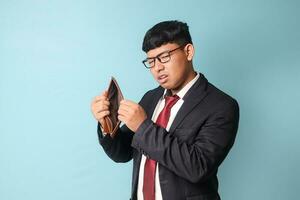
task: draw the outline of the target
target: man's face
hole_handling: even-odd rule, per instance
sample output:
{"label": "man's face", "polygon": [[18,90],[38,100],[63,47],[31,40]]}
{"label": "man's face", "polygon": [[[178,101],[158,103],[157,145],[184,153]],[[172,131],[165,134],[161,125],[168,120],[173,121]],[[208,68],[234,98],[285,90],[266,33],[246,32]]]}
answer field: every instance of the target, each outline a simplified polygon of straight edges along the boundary
{"label": "man's face", "polygon": [[[187,45],[170,53],[170,59],[167,63],[162,63],[157,59],[155,59],[155,65],[150,70],[152,74],[155,79],[163,88],[171,90],[176,93],[181,89],[194,77],[195,73],[192,66],[191,61],[191,57],[192,59],[190,48],[194,49],[191,44]],[[179,47],[179,45],[174,43],[169,43],[156,48],[151,50],[147,52],[147,58],[154,57],[164,52],[167,52],[175,49]]]}

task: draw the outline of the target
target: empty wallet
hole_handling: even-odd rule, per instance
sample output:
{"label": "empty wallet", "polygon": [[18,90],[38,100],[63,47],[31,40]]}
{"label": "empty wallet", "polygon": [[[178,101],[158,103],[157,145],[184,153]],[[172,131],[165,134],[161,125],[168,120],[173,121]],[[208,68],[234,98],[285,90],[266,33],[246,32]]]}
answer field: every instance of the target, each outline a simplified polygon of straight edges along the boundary
{"label": "empty wallet", "polygon": [[115,135],[119,127],[120,123],[120,122],[118,119],[118,111],[120,104],[120,102],[123,98],[124,100],[122,93],[118,84],[115,78],[113,77],[112,76],[108,89],[108,99],[110,103],[109,109],[110,113],[109,115],[104,117],[103,132],[110,134],[111,137],[113,138]]}

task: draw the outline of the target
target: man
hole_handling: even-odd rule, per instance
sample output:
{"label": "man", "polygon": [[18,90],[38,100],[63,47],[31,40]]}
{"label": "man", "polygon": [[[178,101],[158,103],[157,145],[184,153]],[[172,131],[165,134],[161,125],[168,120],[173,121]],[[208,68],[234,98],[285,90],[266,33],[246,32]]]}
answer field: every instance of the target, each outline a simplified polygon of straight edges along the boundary
{"label": "man", "polygon": [[219,200],[217,172],[220,165],[228,153],[234,142],[238,126],[239,110],[237,102],[232,98],[209,83],[203,74],[194,72],[192,60],[194,55],[194,48],[187,24],[179,21],[166,21],[157,24],[146,33],[143,43],[143,50],[148,56],[143,62],[145,67],[149,69],[155,80],[159,83],[159,87],[147,92],[138,104],[128,100],[122,100],[118,112],[118,119],[125,124],[118,131],[114,139],[108,134],[102,132],[103,118],[109,114],[109,102],[107,98],[107,91],[94,99],[91,106],[94,117],[98,120],[98,129],[99,141],[107,155],[116,162],[127,162],[133,159],[132,193],[130,197],[134,200],[184,200]]}

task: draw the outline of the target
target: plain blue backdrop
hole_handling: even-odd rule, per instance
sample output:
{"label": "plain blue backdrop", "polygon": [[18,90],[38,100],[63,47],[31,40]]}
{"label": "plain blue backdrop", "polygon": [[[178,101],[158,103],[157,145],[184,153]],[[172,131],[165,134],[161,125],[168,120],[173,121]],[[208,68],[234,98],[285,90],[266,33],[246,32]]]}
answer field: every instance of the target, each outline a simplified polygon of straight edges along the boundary
{"label": "plain blue backdrop", "polygon": [[137,102],[146,91],[157,86],[150,73],[141,63],[145,56],[141,49],[143,36],[150,27],[163,20],[178,19],[188,23],[196,50],[194,65],[197,71],[204,73],[210,82],[237,99],[240,105],[240,125],[235,145],[219,170],[220,192],[223,200],[292,200],[299,199],[300,157],[300,102],[300,50],[299,1],[288,0],[202,1],[145,1],[137,0],[133,1],[59,0],[44,0],[10,1],[0,0],[0,200],[70,200],[129,199],[131,182],[132,163],[116,164],[107,157],[98,143],[96,132],[96,122],[90,111],[90,104],[93,97],[101,93],[107,86],[111,76],[116,77],[126,98]]}

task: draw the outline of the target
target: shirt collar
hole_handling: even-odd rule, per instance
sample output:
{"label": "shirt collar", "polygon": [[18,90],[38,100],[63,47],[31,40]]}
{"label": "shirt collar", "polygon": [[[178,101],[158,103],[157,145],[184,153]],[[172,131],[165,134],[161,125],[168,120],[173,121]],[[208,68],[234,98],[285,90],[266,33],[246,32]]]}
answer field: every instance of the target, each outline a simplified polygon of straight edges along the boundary
{"label": "shirt collar", "polygon": [[[187,92],[194,84],[198,79],[199,77],[199,73],[197,73],[197,75],[189,82],[179,91],[176,95],[180,97],[180,99],[183,99],[184,96]],[[162,98],[166,96],[164,95],[171,95],[171,91],[166,89],[165,89],[164,93],[162,97]]]}

